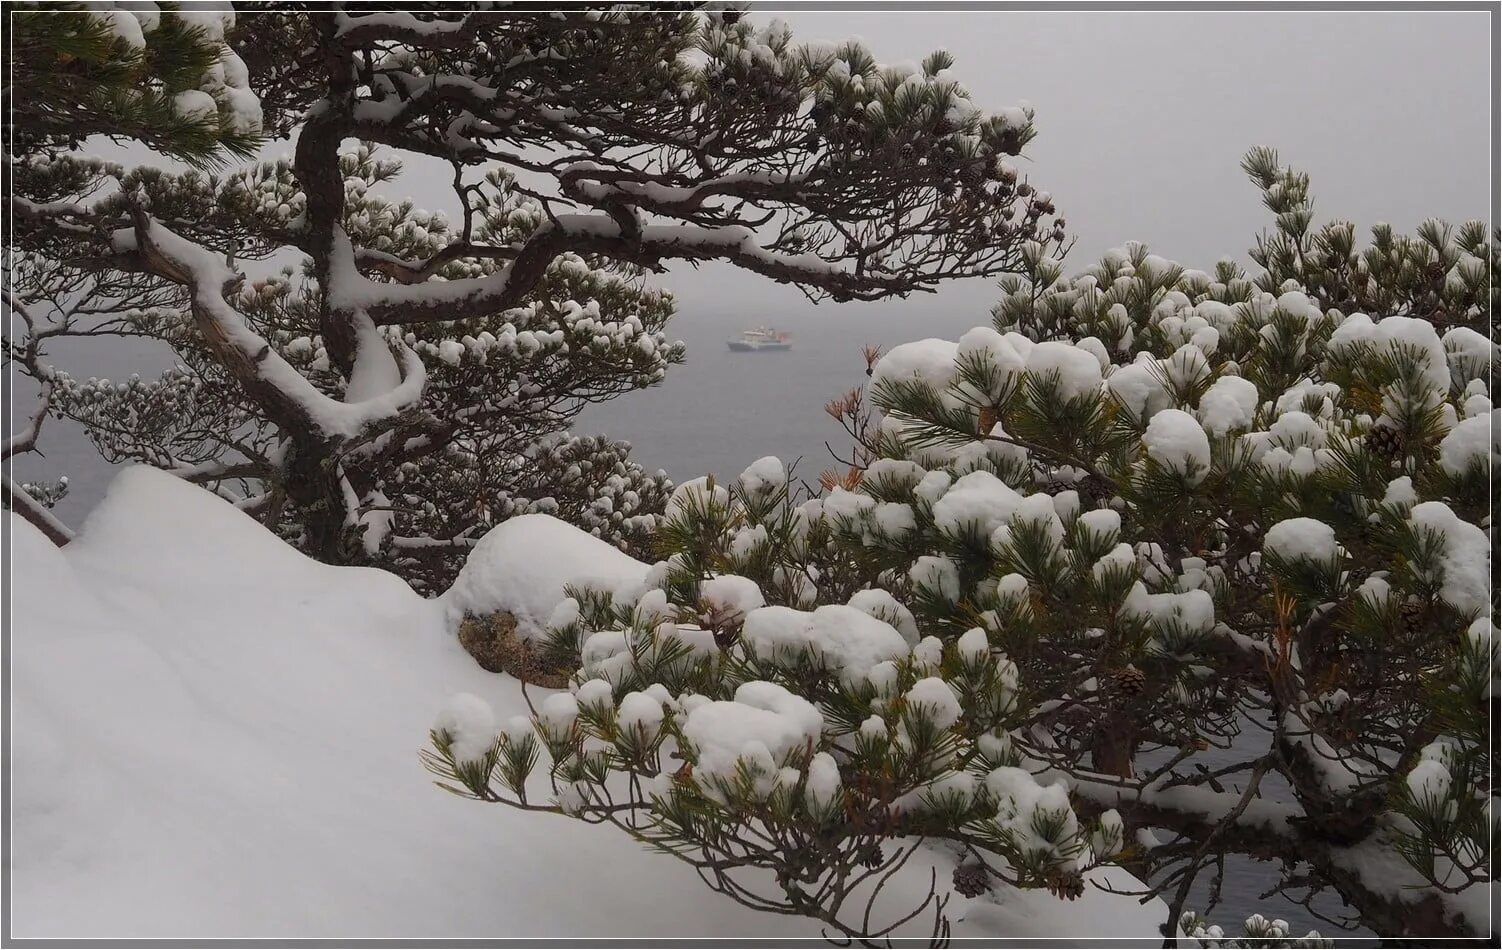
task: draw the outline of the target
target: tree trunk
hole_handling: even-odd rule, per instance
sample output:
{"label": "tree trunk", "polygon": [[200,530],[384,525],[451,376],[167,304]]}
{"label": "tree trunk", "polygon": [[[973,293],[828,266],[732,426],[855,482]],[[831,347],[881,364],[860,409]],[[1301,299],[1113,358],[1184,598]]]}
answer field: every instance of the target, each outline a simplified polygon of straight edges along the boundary
{"label": "tree trunk", "polygon": [[296,507],[296,516],[303,526],[305,537],[302,547],[306,553],[324,563],[341,564],[348,561],[345,543],[345,527],[350,515],[334,461],[323,444],[297,444],[303,440],[295,440],[287,458],[285,481],[288,497]]}
{"label": "tree trunk", "polygon": [[1134,759],[1136,743],[1136,722],[1130,712],[1120,709],[1111,709],[1098,724],[1091,752],[1095,771],[1128,779],[1134,777]]}

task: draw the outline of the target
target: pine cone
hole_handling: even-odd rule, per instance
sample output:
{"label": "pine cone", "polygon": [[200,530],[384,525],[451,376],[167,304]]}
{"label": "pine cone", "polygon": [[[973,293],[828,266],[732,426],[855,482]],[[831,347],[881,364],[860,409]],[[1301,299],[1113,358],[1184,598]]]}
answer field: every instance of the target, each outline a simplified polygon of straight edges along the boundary
{"label": "pine cone", "polygon": [[1424,625],[1425,608],[1421,603],[1414,601],[1406,601],[1399,606],[1400,621],[1404,634],[1414,635],[1420,632]]}
{"label": "pine cone", "polygon": [[1133,697],[1141,694],[1146,686],[1146,677],[1145,673],[1133,665],[1129,665],[1113,670],[1110,675],[1113,684],[1118,692],[1124,696]]}
{"label": "pine cone", "polygon": [[978,433],[983,438],[989,435],[997,424],[999,415],[995,409],[989,406],[982,406],[979,411],[978,418]]}
{"label": "pine cone", "polygon": [[1365,441],[1366,448],[1375,454],[1390,459],[1400,458],[1405,452],[1404,438],[1395,426],[1380,424],[1373,427],[1367,434]]}
{"label": "pine cone", "polygon": [[885,856],[883,850],[879,844],[872,843],[865,848],[860,856],[860,862],[865,868],[874,869],[879,867],[885,862]]}
{"label": "pine cone", "polygon": [[1049,872],[1045,880],[1045,885],[1048,891],[1058,898],[1072,901],[1084,895],[1085,886],[1082,875],[1077,871],[1066,872],[1054,870]]}
{"label": "pine cone", "polygon": [[988,878],[990,874],[983,865],[975,863],[961,865],[956,867],[953,873],[953,886],[955,891],[965,897],[970,898],[976,897],[989,890]]}

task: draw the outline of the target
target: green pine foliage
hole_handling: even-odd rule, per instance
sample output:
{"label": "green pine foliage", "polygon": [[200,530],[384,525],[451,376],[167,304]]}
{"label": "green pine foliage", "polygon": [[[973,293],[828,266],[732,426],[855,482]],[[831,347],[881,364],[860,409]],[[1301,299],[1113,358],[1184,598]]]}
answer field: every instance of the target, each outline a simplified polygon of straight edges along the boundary
{"label": "green pine foliage", "polygon": [[[1132,244],[1070,281],[1040,245],[1029,248],[1030,274],[1004,280],[994,322],[950,344],[922,340],[874,358],[868,392],[835,401],[829,412],[861,437],[851,474],[826,476],[821,492],[798,488],[775,459],[761,459],[731,485],[703,479],[677,486],[656,533],[659,561],[638,589],[572,591],[549,625],[549,648],[578,669],[572,686],[511,727],[501,745],[542,739],[534,784],[469,770],[440,746],[429,764],[464,795],[516,804],[550,783],[557,810],[612,824],[701,868],[711,886],[755,906],[818,917],[843,936],[869,940],[891,931],[851,912],[851,882],[889,868],[919,842],[940,843],[956,857],[955,892],[969,897],[997,887],[1046,887],[1067,900],[1102,861],[1128,861],[1172,907],[1169,920],[1206,945],[1324,945],[1256,916],[1235,939],[1184,910],[1190,884],[1204,872],[1220,883],[1228,853],[1281,862],[1284,892],[1298,899],[1332,888],[1356,911],[1352,919],[1389,936],[1484,933],[1475,898],[1495,881],[1491,828],[1497,777],[1487,741],[1497,704],[1497,603],[1491,573],[1497,411],[1494,344],[1466,324],[1495,322],[1495,296],[1471,296],[1465,321],[1413,316],[1403,287],[1368,288],[1400,312],[1345,313],[1283,275],[1194,272]],[[1267,184],[1283,229],[1302,225],[1308,182],[1282,170]],[[919,908],[943,935],[946,900],[939,887]],[[751,886],[745,868],[772,871],[776,893]],[[1150,828],[1170,839],[1148,848],[1136,833]],[[1495,242],[1477,248],[1495,267]]]}
{"label": "green pine foliage", "polygon": [[219,114],[184,113],[174,102],[179,93],[204,89],[208,78],[218,71],[208,88],[224,87],[222,59],[228,50],[221,36],[171,10],[139,19],[126,9],[85,12],[73,5],[17,4],[9,13],[10,38],[5,92],[7,149],[12,156],[73,149],[91,135],[137,140],[163,153],[196,166],[221,164],[227,156],[243,159],[254,155],[260,144],[260,127],[222,120]]}

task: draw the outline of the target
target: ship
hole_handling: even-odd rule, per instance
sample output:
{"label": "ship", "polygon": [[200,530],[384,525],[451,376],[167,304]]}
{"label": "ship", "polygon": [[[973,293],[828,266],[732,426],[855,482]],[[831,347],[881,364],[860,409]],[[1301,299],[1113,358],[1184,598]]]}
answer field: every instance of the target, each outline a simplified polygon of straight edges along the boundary
{"label": "ship", "polygon": [[791,334],[768,327],[759,327],[743,331],[739,337],[730,339],[727,344],[731,350],[740,352],[759,351],[784,351],[792,348]]}

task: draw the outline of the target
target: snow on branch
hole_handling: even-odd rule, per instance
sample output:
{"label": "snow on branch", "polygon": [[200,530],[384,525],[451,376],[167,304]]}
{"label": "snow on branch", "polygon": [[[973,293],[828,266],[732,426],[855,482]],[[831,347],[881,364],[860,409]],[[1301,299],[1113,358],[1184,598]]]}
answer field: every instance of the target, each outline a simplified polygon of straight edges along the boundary
{"label": "snow on branch", "polygon": [[72,530],[32,497],[22,486],[16,483],[7,475],[0,475],[0,488],[3,488],[3,498],[6,507],[15,512],[42,532],[47,538],[60,547],[70,542],[74,536]]}
{"label": "snow on branch", "polygon": [[[860,44],[799,46],[779,23],[759,29],[732,16],[612,10],[527,18],[491,11],[428,19],[407,14],[338,15],[325,41],[356,79],[340,74],[299,141],[299,173],[309,191],[309,233],[325,236],[337,221],[339,194],[314,186],[318,169],[347,135],[441,158],[456,167],[455,189],[464,197],[461,167],[497,163],[541,176],[525,188],[545,210],[545,224],[512,248],[472,243],[467,232],[440,260],[409,266],[354,248],[360,265],[404,284],[432,277],[436,264],[469,256],[515,261],[504,271],[477,283],[415,295],[359,289],[338,306],[365,306],[377,325],[434,320],[458,302],[467,317],[519,300],[548,261],[565,251],[601,255],[653,268],[671,259],[724,261],[838,300],[875,299],[929,289],[944,279],[1015,272],[1027,241],[1063,243],[1063,226],[1048,194],[1032,187],[1009,162],[1033,136],[1031,107],[1020,106],[986,116],[948,70],[949,58],[936,54],[921,66],[878,64]],[[586,207],[601,210],[609,222],[568,217]]]}
{"label": "snow on branch", "polygon": [[912,280],[895,275],[862,276],[811,254],[782,254],[760,246],[753,231],[742,226],[706,227],[689,224],[660,224],[641,227],[634,236],[608,215],[562,215],[540,227],[516,253],[515,258],[494,274],[481,278],[401,284],[383,283],[364,277],[355,268],[355,251],[345,240],[335,248],[330,291],[337,308],[364,312],[378,325],[450,321],[485,315],[517,305],[534,287],[552,260],[566,252],[602,254],[656,269],[669,260],[724,260],[782,282],[816,285],[840,300],[871,299],[916,288]]}
{"label": "snow on branch", "polygon": [[204,249],[179,236],[142,213],[133,228],[115,231],[112,240],[116,252],[138,252],[145,266],[157,274],[187,287],[191,293],[192,309],[202,335],[246,388],[258,395],[282,423],[297,428],[312,428],[327,436],[350,438],[393,418],[419,400],[426,384],[426,369],[417,354],[403,344],[400,377],[388,388],[352,402],[341,402],[321,392],[267,343],[228,302],[227,296],[235,292],[244,278]]}
{"label": "snow on branch", "polygon": [[1170,775],[1145,783],[1125,781],[1105,775],[1093,776],[1079,770],[1071,770],[1067,776],[1046,771],[1038,777],[1041,782],[1064,777],[1074,794],[1100,808],[1116,808],[1141,812],[1151,816],[1152,823],[1184,833],[1193,833],[1228,820],[1241,829],[1242,834],[1262,837],[1271,853],[1299,840],[1294,819],[1302,813],[1297,806],[1258,797],[1243,804],[1241,794],[1215,791],[1207,787],[1174,780]]}
{"label": "snow on branch", "polygon": [[401,12],[384,12],[355,15],[341,12],[334,14],[335,36],[346,43],[353,44],[377,40],[394,41],[423,46],[454,46],[471,41],[479,23],[478,19],[465,16],[455,20],[421,20],[411,13]]}

